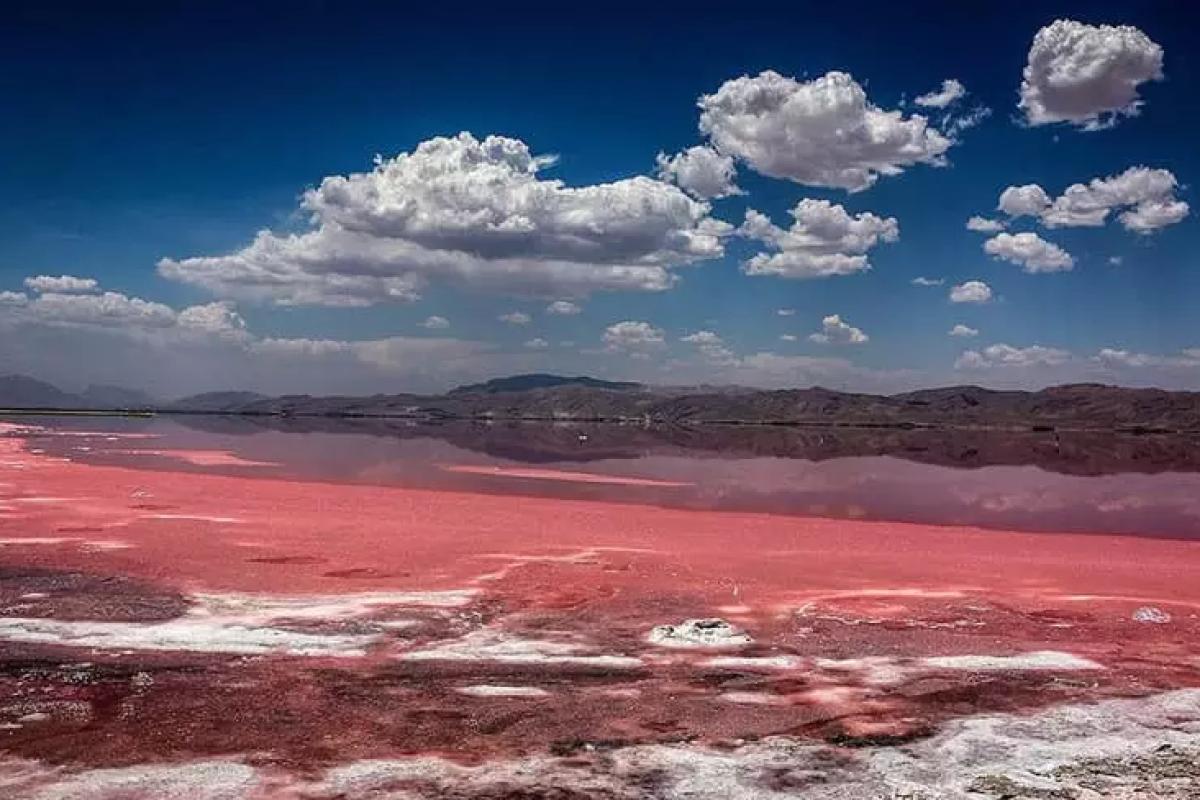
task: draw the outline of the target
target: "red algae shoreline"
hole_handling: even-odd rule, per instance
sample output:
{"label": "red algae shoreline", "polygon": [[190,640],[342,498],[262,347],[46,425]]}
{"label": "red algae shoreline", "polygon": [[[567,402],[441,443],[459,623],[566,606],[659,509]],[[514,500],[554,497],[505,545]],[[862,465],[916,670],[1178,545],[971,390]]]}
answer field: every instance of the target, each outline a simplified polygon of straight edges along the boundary
{"label": "red algae shoreline", "polygon": [[[1034,713],[1064,704],[1200,687],[1200,542],[1086,534],[1011,533],[973,528],[692,510],[571,500],[83,465],[30,452],[12,427],[0,433],[0,752],[42,763],[96,768],[172,762],[188,757],[246,757],[299,774],[360,760],[438,755],[464,763],[579,753],[581,748],[683,742],[715,747],[782,734],[839,748],[873,747],[930,737],[956,719],[992,712]],[[670,640],[655,633],[691,618],[727,620],[728,640]]]}

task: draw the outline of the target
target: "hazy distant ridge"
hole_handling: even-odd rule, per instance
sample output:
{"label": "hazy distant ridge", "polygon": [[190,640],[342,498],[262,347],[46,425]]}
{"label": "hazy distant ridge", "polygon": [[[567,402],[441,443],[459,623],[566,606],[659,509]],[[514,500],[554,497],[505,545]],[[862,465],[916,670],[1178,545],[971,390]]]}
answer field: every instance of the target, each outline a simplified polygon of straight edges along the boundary
{"label": "hazy distant ridge", "polygon": [[73,396],[45,383],[18,376],[0,377],[0,408],[154,408],[165,411],[300,416],[401,417],[424,419],[525,419],[622,421],[692,424],[703,423],[741,423],[905,426],[1130,428],[1172,431],[1200,431],[1200,393],[1081,384],[1058,386],[1036,391],[1001,391],[972,386],[945,387],[885,396],[839,392],[822,388],[771,390],[668,389],[588,378],[534,374],[508,377],[457,388],[443,395],[394,394],[363,397],[294,395],[270,397],[250,392],[213,392],[156,405],[151,399],[133,392],[122,396],[107,388],[104,394],[126,400],[118,405],[89,404],[87,393]]}

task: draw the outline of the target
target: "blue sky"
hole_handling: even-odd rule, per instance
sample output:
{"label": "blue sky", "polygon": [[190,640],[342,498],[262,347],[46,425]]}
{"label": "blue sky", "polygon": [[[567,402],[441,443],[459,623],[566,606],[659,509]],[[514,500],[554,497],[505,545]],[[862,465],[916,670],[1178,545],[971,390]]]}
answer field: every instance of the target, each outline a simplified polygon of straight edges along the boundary
{"label": "blue sky", "polygon": [[[1200,389],[1198,236],[1192,187],[1200,168],[1197,128],[1200,34],[1185,3],[1029,3],[980,11],[945,2],[913,10],[887,4],[672,7],[614,6],[582,13],[555,5],[421,11],[368,3],[236,4],[17,4],[7,7],[0,37],[4,214],[0,214],[0,371],[28,372],[63,383],[120,382],[164,392],[245,386],[271,391],[434,389],[488,375],[537,369],[677,383],[727,382],[888,390],[947,383],[1035,386],[1077,379]],[[238,255],[263,228],[282,238],[319,229],[300,197],[328,177],[370,172],[376,154],[388,160],[462,131],[517,139],[535,156],[557,155],[535,178],[583,188],[646,175],[662,202],[707,204],[706,219],[729,224],[705,257],[647,248],[640,263],[666,263],[671,288],[621,287],[580,273],[609,267],[645,233],[607,221],[585,237],[597,255],[570,263],[572,282],[489,277],[496,269],[536,271],[561,253],[562,241],[518,246],[503,266],[485,255],[500,246],[494,231],[459,231],[404,228],[429,261],[401,300],[373,285],[354,292],[354,308],[336,299],[247,291],[243,278],[200,281],[190,259]],[[748,142],[734,120],[702,133],[697,101],[745,75],[754,80],[766,69],[802,87],[834,70],[850,74],[876,111],[922,116],[947,143],[854,191],[812,176],[808,121],[785,118],[790,138]],[[843,255],[864,255],[871,268],[825,277],[746,274],[745,262],[781,248],[737,230],[751,207],[787,229],[790,210],[807,197],[897,224],[899,236]],[[1056,19],[1074,20],[1086,42],[1089,26],[1136,26],[1139,38],[1123,38],[1121,58],[1143,58],[1127,75],[1092,51],[1094,83],[1076,88],[1074,118],[1040,123],[1017,103],[1035,35]],[[1169,173],[1176,186],[1113,200],[1103,226],[1057,225],[996,210],[1004,188],[1037,183],[1053,202],[1069,185],[1117,176],[1138,165]],[[732,161],[740,195],[707,199],[656,175],[655,157],[699,146]],[[986,240],[1028,232],[1070,254],[1071,270],[1034,271],[984,252]],[[1143,233],[1118,221],[1141,201],[1166,211]],[[988,284],[992,297],[985,303],[952,303],[951,288],[973,280]],[[943,108],[915,103],[951,78],[967,93]],[[95,287],[27,286],[29,276],[94,278]],[[359,225],[371,210],[337,203],[338,226]],[[1133,87],[1125,105],[1102,92],[1107,79]],[[983,234],[964,227],[973,214],[1005,224]],[[463,278],[456,249],[484,258]],[[579,314],[548,314],[555,298],[575,303]],[[950,129],[982,107],[991,112],[974,126]],[[322,270],[359,275],[361,253],[350,269],[323,261]],[[531,318],[520,326],[497,319],[516,310]],[[957,323],[978,332],[970,337],[947,335]],[[915,287],[918,275],[943,282]],[[1106,183],[1095,195],[1121,195]],[[159,270],[163,258],[185,267]]]}

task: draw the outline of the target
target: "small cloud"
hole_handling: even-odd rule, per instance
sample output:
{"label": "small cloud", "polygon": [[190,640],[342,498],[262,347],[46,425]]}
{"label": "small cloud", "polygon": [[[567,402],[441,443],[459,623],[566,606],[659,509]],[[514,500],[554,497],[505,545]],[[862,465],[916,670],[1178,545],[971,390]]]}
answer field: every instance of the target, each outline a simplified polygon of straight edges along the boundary
{"label": "small cloud", "polygon": [[744,223],[738,229],[739,235],[762,242],[768,250],[757,254],[742,264],[742,272],[751,276],[771,275],[794,279],[819,278],[859,273],[870,269],[869,252],[881,243],[893,243],[899,240],[899,227],[896,218],[882,218],[869,212],[852,215],[841,205],[806,197],[792,209],[793,224],[787,229],[777,226],[765,215],[753,209],[746,209]]}
{"label": "small cloud", "polygon": [[781,308],[776,311],[776,315],[783,317],[788,317],[792,316],[796,313],[794,309],[790,308]]}
{"label": "small cloud", "polygon": [[940,89],[916,97],[914,101],[917,105],[934,108],[942,109],[949,106],[966,95],[967,91],[962,83],[955,79],[947,79],[943,81]]}
{"label": "small cloud", "polygon": [[1114,266],[1118,266],[1122,265],[1123,261],[1123,257],[1118,255],[1113,255],[1115,256],[1110,256],[1107,260],[1110,265]]}
{"label": "small cloud", "polygon": [[795,335],[789,334],[783,334],[778,338],[782,341],[789,342],[794,342],[798,339]]}
{"label": "small cloud", "polygon": [[912,279],[911,283],[916,286],[929,287],[940,286],[945,283],[945,278],[930,278],[922,276],[919,276]]}
{"label": "small cloud", "polygon": [[842,344],[846,345],[861,344],[868,342],[869,338],[861,329],[852,326],[841,319],[840,315],[835,314],[824,317],[822,324],[822,330],[807,337],[814,342],[824,344]]}
{"label": "small cloud", "polygon": [[744,193],[736,185],[736,170],[732,156],[722,154],[707,146],[696,146],[670,157],[663,153],[657,155],[658,176],[661,180],[672,182],[699,199],[716,199]]}
{"label": "small cloud", "polygon": [[1001,231],[1005,229],[1006,223],[1002,221],[976,215],[969,218],[966,224],[966,229],[977,232],[992,233]]}
{"label": "small cloud", "polygon": [[956,324],[949,330],[948,335],[954,337],[971,338],[976,336],[979,334],[979,330],[962,324]]}
{"label": "small cloud", "polygon": [[990,301],[993,296],[992,289],[984,281],[972,280],[952,287],[949,296],[952,303],[960,303],[983,304]]}
{"label": "small cloud", "polygon": [[647,322],[627,320],[608,326],[602,335],[602,340],[609,352],[625,352],[633,354],[643,353],[645,350],[661,348],[665,345],[664,331]]}
{"label": "small cloud", "polygon": [[1030,231],[1015,234],[1001,233],[984,242],[983,248],[986,253],[996,258],[1023,266],[1023,272],[1032,274],[1068,271],[1072,270],[1075,262],[1073,257],[1059,246],[1045,240]]}
{"label": "small cloud", "polygon": [[582,312],[582,307],[576,303],[565,300],[558,300],[549,304],[546,309],[546,313],[553,315],[565,316],[576,315]]}
{"label": "small cloud", "polygon": [[423,322],[420,323],[421,327],[432,330],[442,330],[447,329],[450,325],[449,321],[443,317],[435,315],[427,317]]}
{"label": "small cloud", "polygon": [[503,322],[514,325],[526,325],[530,323],[532,319],[528,314],[517,311],[499,315],[498,319]]}
{"label": "small cloud", "polygon": [[545,349],[549,347],[549,342],[543,338],[537,337],[524,342],[524,347],[532,349]]}
{"label": "small cloud", "polygon": [[681,341],[696,345],[700,352],[711,360],[724,363],[735,360],[734,353],[726,347],[720,336],[714,332],[706,330],[701,330],[683,337],[681,337]]}

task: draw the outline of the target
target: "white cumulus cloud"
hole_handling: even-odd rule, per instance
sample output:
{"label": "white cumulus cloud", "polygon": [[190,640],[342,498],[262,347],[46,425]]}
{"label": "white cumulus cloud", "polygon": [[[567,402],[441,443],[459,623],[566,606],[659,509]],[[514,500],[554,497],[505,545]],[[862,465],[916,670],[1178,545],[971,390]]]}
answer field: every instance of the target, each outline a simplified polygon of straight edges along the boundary
{"label": "white cumulus cloud", "polygon": [[971,280],[957,285],[953,286],[949,294],[949,299],[954,303],[984,304],[990,301],[993,295],[992,290],[984,281]]}
{"label": "white cumulus cloud", "polygon": [[662,347],[665,343],[664,333],[662,329],[656,327],[645,321],[622,321],[609,326],[605,330],[602,335],[602,340],[609,352],[619,352],[642,353],[646,351]]}
{"label": "white cumulus cloud", "polygon": [[1071,20],[1058,20],[1036,32],[1020,86],[1020,106],[1030,126],[1064,122],[1092,131],[1114,125],[1120,117],[1137,115],[1142,104],[1137,88],[1144,82],[1162,79],[1163,49],[1138,28],[1130,26],[1091,25]]}
{"label": "white cumulus cloud", "polygon": [[814,342],[824,344],[862,344],[869,341],[869,336],[860,329],[850,325],[841,319],[840,315],[834,314],[823,318],[821,331],[811,334],[808,338]]}
{"label": "white cumulus cloud", "polygon": [[701,199],[720,198],[741,194],[741,190],[736,186],[736,170],[733,157],[721,154],[709,146],[696,146],[669,157],[663,153],[658,154],[656,161],[658,169],[657,174],[660,179],[674,183],[692,195]]}
{"label": "white cumulus cloud", "polygon": [[860,191],[873,185],[880,175],[892,176],[915,164],[942,165],[953,142],[920,115],[905,117],[901,111],[886,111],[871,103],[861,85],[845,72],[832,72],[810,81],[801,81],[767,70],[754,77],[746,76],[725,82],[715,93],[702,96],[697,103],[701,110],[700,127],[719,152],[742,161],[760,174],[808,185]]}
{"label": "white cumulus cloud", "polygon": [[422,142],[411,152],[378,161],[371,172],[329,177],[303,196],[302,208],[313,219],[313,230],[288,236],[263,230],[248,247],[229,255],[161,260],[158,271],[166,277],[203,287],[220,295],[293,304],[360,305],[415,298],[429,282],[444,281],[483,289],[539,296],[582,296],[594,291],[660,291],[675,284],[674,268],[723,255],[723,239],[733,228],[709,216],[710,207],[668,183],[642,176],[576,188],[538,174],[553,163],[553,158],[534,156],[522,141],[495,135],[480,139],[464,133]]}
{"label": "white cumulus cloud", "polygon": [[97,280],[92,278],[84,278],[68,275],[54,276],[41,275],[25,278],[24,285],[30,290],[40,293],[55,293],[62,294],[91,293],[97,291],[99,285]]}
{"label": "white cumulus cloud", "polygon": [[955,363],[955,369],[986,369],[1000,367],[1025,368],[1039,366],[1058,366],[1067,362],[1071,356],[1069,352],[1061,349],[1036,345],[1022,348],[1000,343],[992,345],[980,350],[968,350],[963,352]]}
{"label": "white cumulus cloud", "polygon": [[813,278],[852,274],[871,269],[867,253],[880,242],[891,243],[899,240],[899,227],[895,218],[882,218],[869,212],[851,215],[840,205],[823,200],[804,199],[790,212],[794,219],[792,226],[785,230],[773,224],[767,216],[753,209],[747,209],[744,224],[737,230],[740,235],[762,242],[776,252],[758,253],[743,264],[743,271],[750,275],[773,275],[790,278]]}
{"label": "white cumulus cloud", "polygon": [[1038,184],[1028,184],[1020,186],[1009,186],[1002,192],[998,202],[997,209],[1012,217],[1031,216],[1039,216],[1051,205],[1051,199],[1044,189]]}
{"label": "white cumulus cloud", "polygon": [[983,247],[985,252],[996,258],[1021,265],[1026,273],[1046,273],[1068,271],[1074,268],[1074,258],[1060,247],[1043,239],[1033,232],[1022,232],[1017,234],[1001,233],[984,242]]}

